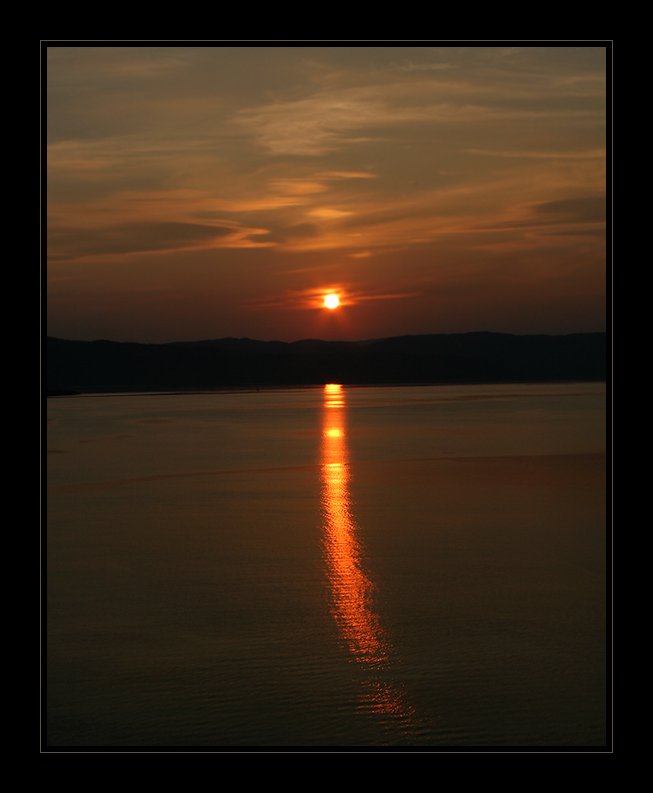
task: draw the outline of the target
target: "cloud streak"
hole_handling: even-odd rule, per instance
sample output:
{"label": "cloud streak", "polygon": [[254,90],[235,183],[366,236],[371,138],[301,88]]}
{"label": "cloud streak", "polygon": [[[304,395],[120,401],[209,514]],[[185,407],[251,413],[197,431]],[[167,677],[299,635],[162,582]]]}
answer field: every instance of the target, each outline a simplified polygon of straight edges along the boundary
{"label": "cloud streak", "polygon": [[181,251],[220,247],[235,247],[265,245],[265,241],[259,244],[251,238],[255,235],[267,234],[267,230],[257,230],[179,222],[136,222],[91,229],[68,227],[58,227],[49,234],[50,257],[51,261],[69,261],[82,258],[91,259],[102,256],[130,255],[155,252]]}
{"label": "cloud streak", "polygon": [[289,290],[282,294],[264,296],[251,301],[247,301],[249,305],[258,309],[277,308],[291,310],[307,310],[324,309],[324,297],[328,294],[337,294],[339,298],[339,309],[357,305],[363,302],[382,300],[399,300],[420,296],[420,291],[388,293],[372,293],[338,284],[330,284],[329,286],[318,288],[310,288],[302,290]]}

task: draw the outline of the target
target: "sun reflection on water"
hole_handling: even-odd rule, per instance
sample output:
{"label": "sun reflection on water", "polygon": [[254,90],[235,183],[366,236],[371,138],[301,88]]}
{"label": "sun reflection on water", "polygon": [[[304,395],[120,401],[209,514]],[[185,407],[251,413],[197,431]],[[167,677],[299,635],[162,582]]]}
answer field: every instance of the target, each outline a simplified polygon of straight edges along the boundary
{"label": "sun reflection on water", "polygon": [[325,410],[323,423],[322,460],[323,501],[325,538],[325,549],[330,581],[333,612],[346,643],[356,659],[376,667],[387,659],[386,643],[371,607],[373,585],[360,566],[361,551],[355,523],[352,515],[349,491],[349,468],[347,454],[345,427],[344,394],[341,385],[330,384],[325,386]]}
{"label": "sun reflection on water", "polygon": [[324,391],[324,406],[322,434],[322,458],[321,465],[324,548],[331,598],[331,609],[342,637],[353,657],[369,674],[364,682],[363,705],[372,712],[395,719],[407,726],[413,712],[394,685],[386,680],[392,649],[373,609],[373,583],[363,569],[361,561],[362,551],[358,528],[353,515],[349,490],[350,472],[346,439],[345,395],[341,385],[327,384]]}

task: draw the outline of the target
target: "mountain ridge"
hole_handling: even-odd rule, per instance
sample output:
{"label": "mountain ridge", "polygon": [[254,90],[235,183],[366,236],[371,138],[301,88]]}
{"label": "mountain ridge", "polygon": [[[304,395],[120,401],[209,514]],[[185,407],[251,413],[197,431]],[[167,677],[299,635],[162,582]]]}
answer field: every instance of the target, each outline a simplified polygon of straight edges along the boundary
{"label": "mountain ridge", "polygon": [[119,342],[107,340],[79,341],[47,337],[45,361],[48,392],[87,392],[146,391],[248,387],[315,385],[331,382],[346,384],[422,384],[606,380],[607,369],[607,337],[605,332],[554,335],[481,332],[409,335],[357,341],[328,341],[317,339],[303,339],[292,342],[262,341],[245,337],[159,343]]}

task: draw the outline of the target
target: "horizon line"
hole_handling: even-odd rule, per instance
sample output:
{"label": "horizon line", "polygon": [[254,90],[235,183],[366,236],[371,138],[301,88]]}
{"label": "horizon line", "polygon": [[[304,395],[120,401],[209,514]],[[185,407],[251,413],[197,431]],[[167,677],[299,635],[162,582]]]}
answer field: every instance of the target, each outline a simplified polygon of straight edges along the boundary
{"label": "horizon line", "polygon": [[46,333],[46,340],[51,340],[87,343],[94,343],[107,342],[117,344],[137,344],[155,346],[161,346],[175,344],[199,344],[209,342],[232,341],[252,341],[267,344],[294,344],[306,342],[361,344],[392,339],[417,338],[437,336],[459,336],[484,335],[526,337],[561,337],[587,335],[607,334],[607,330],[599,330],[595,331],[573,331],[565,333],[518,333],[506,331],[465,331],[430,333],[410,333],[362,339],[323,339],[315,337],[309,337],[286,341],[279,339],[261,339],[245,336],[229,336],[194,339],[187,339],[163,342],[150,342],[126,340],[122,341],[106,338],[84,339],[67,338]]}

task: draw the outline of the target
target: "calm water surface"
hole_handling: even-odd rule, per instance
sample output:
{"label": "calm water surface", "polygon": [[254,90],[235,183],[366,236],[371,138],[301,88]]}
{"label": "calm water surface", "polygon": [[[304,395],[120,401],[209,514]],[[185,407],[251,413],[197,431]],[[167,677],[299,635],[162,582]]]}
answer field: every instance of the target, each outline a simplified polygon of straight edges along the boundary
{"label": "calm water surface", "polygon": [[605,384],[441,387],[325,388],[223,393],[94,396],[48,399],[47,597],[47,740],[49,746],[228,747],[598,747],[606,742],[606,535]]}

